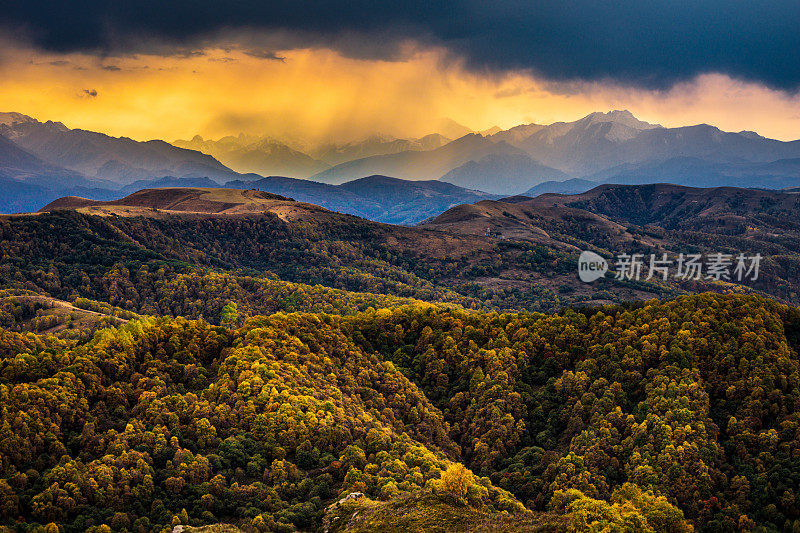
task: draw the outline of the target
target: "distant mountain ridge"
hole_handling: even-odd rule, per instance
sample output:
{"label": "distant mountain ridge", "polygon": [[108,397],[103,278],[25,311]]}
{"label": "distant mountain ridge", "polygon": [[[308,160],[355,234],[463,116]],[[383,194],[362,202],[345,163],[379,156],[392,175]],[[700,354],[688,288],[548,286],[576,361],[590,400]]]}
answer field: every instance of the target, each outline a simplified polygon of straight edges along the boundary
{"label": "distant mountain ridge", "polygon": [[6,178],[25,180],[29,178],[38,176],[59,179],[63,181],[78,181],[85,180],[84,176],[78,172],[72,171],[46,162],[16,144],[4,136],[0,135],[0,175]]}
{"label": "distant mountain ridge", "polygon": [[253,188],[294,198],[299,201],[313,203],[332,210],[352,214],[377,221],[396,224],[411,225],[438,214],[452,206],[496,197],[480,191],[469,190],[455,185],[438,181],[413,181],[378,175],[373,175],[337,185],[277,176],[266,177],[256,181],[234,181],[226,183],[225,187],[238,188]]}
{"label": "distant mountain ridge", "polygon": [[[752,230],[745,228],[748,224],[762,231],[771,224],[788,225],[798,225],[800,212],[800,196],[784,192],[730,187],[701,188],[659,183],[660,184],[630,185],[604,184],[584,193],[575,195],[544,194],[527,203],[536,206],[562,206],[581,209],[612,218],[640,225],[654,224],[667,229],[703,229],[720,232],[727,232],[736,227],[739,234],[746,235]],[[791,220],[782,221],[769,213],[782,213]]]}
{"label": "distant mountain ridge", "polygon": [[[504,237],[545,242],[557,231],[574,237],[577,231],[592,237],[592,232],[601,230],[607,245],[628,247],[645,245],[655,247],[665,244],[662,231],[642,230],[624,226],[632,224],[640,228],[654,227],[671,232],[701,232],[714,245],[714,237],[732,236],[737,249],[745,253],[753,246],[764,246],[776,253],[797,252],[797,234],[800,230],[800,195],[788,192],[730,187],[702,188],[663,184],[641,185],[603,184],[581,194],[544,194],[534,197],[518,196],[457,206],[423,223],[421,227],[470,234],[490,234]],[[675,233],[673,244],[683,246],[690,244],[685,233]],[[638,233],[638,245],[627,232]],[[574,226],[568,233],[563,231],[567,223]],[[600,238],[599,232],[591,238]]]}
{"label": "distant mountain ridge", "polygon": [[[795,171],[778,162],[800,158],[800,141],[786,142],[765,138],[751,131],[729,132],[704,124],[674,128],[668,128],[640,120],[627,110],[616,110],[605,113],[595,112],[573,122],[557,122],[549,125],[527,124],[500,131],[493,128],[487,131],[491,135],[469,134],[436,149],[365,157],[338,164],[316,175],[312,179],[335,184],[373,174],[389,175],[406,179],[440,179],[466,187],[501,194],[520,194],[546,181],[563,181],[576,178],[599,182],[642,183],[665,181],[679,184],[713,186],[761,186],[777,188],[800,185]],[[699,160],[699,164],[681,169],[681,161]],[[704,165],[702,180],[698,183],[696,171]],[[658,169],[659,164],[668,168],[672,175]],[[761,166],[772,163],[772,169]]]}
{"label": "distant mountain ridge", "polygon": [[44,122],[14,113],[4,113],[0,118],[0,134],[20,147],[48,163],[80,173],[87,177],[113,180],[122,183],[128,183],[139,179],[158,178],[169,175],[183,177],[205,177],[224,180],[233,178],[238,174],[209,155],[193,150],[179,148],[160,140],[140,142],[124,137],[115,137],[91,131],[67,128],[63,123],[50,121]]}
{"label": "distant mountain ridge", "polygon": [[522,193],[521,196],[534,197],[543,194],[551,193],[566,194],[576,194],[584,192],[596,187],[598,183],[593,181],[577,178],[573,178],[562,181],[547,181],[533,187]]}
{"label": "distant mountain ridge", "polygon": [[33,154],[23,149],[0,134],[0,212],[10,212],[31,211],[52,200],[65,194],[78,192],[96,195],[100,197],[109,197],[99,189],[107,185],[107,182],[88,179],[80,173],[45,162]]}
{"label": "distant mountain ridge", "polygon": [[[679,157],[697,158],[717,163],[767,162],[800,157],[800,141],[787,142],[764,138],[752,132],[725,132],[715,127],[704,124],[673,128],[668,128],[638,120],[629,111],[613,111],[606,113],[593,113],[573,122],[560,122],[545,126],[534,125],[522,126],[492,135],[493,139],[502,140],[516,146],[541,163],[579,177],[590,176],[621,165],[636,165]],[[521,132],[511,133],[522,128]]]}
{"label": "distant mountain ridge", "polygon": [[528,196],[535,196],[545,193],[554,193],[575,194],[587,191],[601,184],[641,185],[659,183],[705,188],[732,187],[779,190],[800,186],[800,158],[784,159],[768,162],[733,162],[727,163],[715,162],[695,157],[677,157],[669,159],[649,161],[639,164],[625,164],[605,170],[590,176],[586,179],[574,178],[566,180],[547,182],[533,187],[521,194]]}
{"label": "distant mountain ridge", "polygon": [[[105,200],[164,179],[162,185],[216,186],[229,182],[247,183],[267,179],[262,185],[289,194],[307,195],[308,201],[373,219],[408,224],[436,214],[433,210],[494,195],[536,195],[549,192],[580,193],[600,183],[639,184],[662,183],[708,187],[731,186],[776,189],[800,186],[800,141],[781,141],[765,138],[751,131],[725,132],[707,124],[669,128],[639,120],[629,111],[594,112],[576,121],[548,124],[524,124],[505,130],[494,127],[480,133],[468,133],[452,141],[439,133],[416,139],[402,139],[376,134],[357,142],[312,147],[301,140],[281,141],[264,137],[242,135],[211,141],[198,136],[189,141],[174,141],[179,147],[157,140],[144,142],[66,127],[62,122],[41,121],[20,113],[0,113],[0,191],[8,200],[0,198],[0,211],[36,209],[45,201],[66,195],[83,195]],[[389,200],[397,183],[385,181],[378,187],[373,178],[369,195],[350,190],[325,188],[376,176],[399,178],[403,195],[394,206]],[[215,158],[213,153],[239,169],[271,172],[241,174]],[[431,183],[438,180],[461,188],[447,190]],[[464,131],[463,126],[444,121],[453,132]],[[312,181],[293,180],[285,175],[311,177]],[[410,186],[407,181],[427,182]]]}
{"label": "distant mountain ridge", "polygon": [[279,141],[274,139],[241,135],[237,137],[231,136],[223,137],[216,141],[204,139],[198,135],[188,141],[178,140],[171,142],[174,146],[198,151],[212,156],[224,164],[237,171],[247,173],[255,173],[263,175],[284,175],[306,177],[331,167],[327,163],[314,158]]}
{"label": "distant mountain ridge", "polygon": [[438,133],[434,133],[420,138],[412,138],[402,139],[384,135],[372,135],[360,141],[341,144],[327,144],[314,149],[310,152],[316,157],[332,166],[361,158],[411,151],[427,151],[437,149],[453,140]]}
{"label": "distant mountain ridge", "polygon": [[214,157],[236,171],[257,173],[266,176],[275,175],[299,178],[306,178],[323,171],[335,165],[361,158],[398,153],[406,151],[427,151],[437,149],[452,140],[437,133],[418,138],[397,138],[392,136],[375,134],[358,141],[343,143],[327,143],[317,146],[312,145],[299,147],[294,143],[264,136],[244,135],[222,137],[218,140],[205,139],[198,135],[189,140],[176,140],[171,143],[178,147],[200,151]]}
{"label": "distant mountain ridge", "polygon": [[340,164],[313,176],[312,179],[328,183],[339,184],[361,177],[378,174],[413,180],[433,180],[438,179],[452,169],[472,160],[477,160],[489,155],[524,155],[523,151],[504,142],[495,142],[479,134],[472,133],[464,136],[436,149],[428,151],[406,151],[394,154],[368,157]]}
{"label": "distant mountain ridge", "polygon": [[489,154],[477,160],[471,160],[451,170],[441,177],[441,181],[452,183],[463,187],[482,190],[494,194],[516,194],[536,184],[547,181],[558,181],[568,179],[568,175],[561,171],[544,165],[525,154]]}
{"label": "distant mountain ridge", "polygon": [[664,183],[700,187],[717,187],[722,186],[745,187],[757,187],[776,189],[800,185],[800,158],[783,159],[767,162],[716,162],[696,157],[685,156],[645,162],[641,164],[627,164],[605,170],[589,177],[594,181],[604,183],[629,184]]}

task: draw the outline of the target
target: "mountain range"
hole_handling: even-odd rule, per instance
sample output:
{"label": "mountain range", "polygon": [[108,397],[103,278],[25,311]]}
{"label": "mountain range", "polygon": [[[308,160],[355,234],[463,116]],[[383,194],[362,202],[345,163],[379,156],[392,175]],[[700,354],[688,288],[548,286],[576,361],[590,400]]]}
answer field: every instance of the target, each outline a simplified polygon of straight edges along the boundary
{"label": "mountain range", "polygon": [[367,157],[342,163],[311,177],[315,180],[328,183],[339,184],[352,179],[369,175],[379,174],[414,180],[429,180],[438,179],[449,171],[470,161],[476,161],[490,155],[499,156],[525,156],[524,152],[504,142],[496,142],[479,134],[471,133],[435,149],[426,151],[413,150]]}
{"label": "mountain range", "polygon": [[427,151],[437,149],[453,140],[436,133],[419,138],[398,138],[386,135],[371,135],[359,141],[340,143],[326,143],[315,145],[289,140],[280,140],[270,137],[241,134],[223,137],[218,140],[205,139],[198,135],[189,140],[176,140],[171,143],[178,147],[195,150],[211,155],[224,164],[239,172],[302,178],[306,178],[324,171],[332,166],[363,158],[409,151]]}
{"label": "mountain range", "polygon": [[[751,132],[725,132],[708,125],[668,128],[639,120],[626,110],[591,114],[576,121],[548,124],[524,124],[505,130],[495,127],[480,133],[469,133],[453,140],[439,133],[412,140],[374,134],[357,142],[319,144],[246,135],[230,136],[214,141],[198,137],[170,144],[159,140],[141,141],[68,127],[58,121],[43,122],[19,113],[0,113],[0,211],[31,211],[60,196],[77,195],[105,201],[145,187],[185,186],[258,188],[380,221],[413,224],[454,205],[492,196],[538,195],[546,192],[581,193],[603,183],[633,184],[662,183],[708,187],[731,186],[777,189],[800,186],[800,141],[787,142],[768,139]],[[403,200],[390,199],[402,188]],[[353,182],[349,187],[330,188]]]}
{"label": "mountain range", "polygon": [[750,131],[726,132],[708,124],[669,128],[639,120],[625,110],[591,114],[572,122],[557,122],[549,125],[527,124],[504,130],[493,128],[480,134],[472,133],[441,146],[429,149],[403,149],[408,143],[372,143],[373,151],[345,150],[347,157],[363,156],[343,162],[315,153],[333,167],[311,176],[313,180],[335,184],[375,174],[415,180],[440,179],[464,187],[497,194],[519,194],[547,181],[563,181],[579,178],[591,183],[648,183],[658,181],[680,184],[711,186],[748,186],[756,178],[760,187],[781,188],[800,184],[793,160],[800,157],[800,141],[787,142],[764,138]]}
{"label": "mountain range", "polygon": [[[713,151],[703,141],[614,112],[567,124],[469,135],[435,148],[370,156],[326,169],[333,183],[236,172],[208,155],[154,141],[140,143],[6,114],[0,142],[0,185],[4,202],[65,189],[112,197],[104,199],[65,195],[33,213],[0,216],[0,374],[3,474],[0,478],[0,530],[57,531],[322,531],[330,532],[409,531],[541,533],[545,531],[789,531],[798,525],[797,481],[800,364],[800,187],[766,190],[798,179],[794,146],[745,133],[711,135],[726,147]],[[680,264],[686,252],[710,261],[746,255],[761,260],[757,276],[736,279],[705,267],[697,278],[655,274],[651,257]],[[340,182],[345,164],[361,172],[381,165],[439,179],[409,179],[373,174]],[[579,257],[589,250],[613,267],[594,281],[581,280]],[[692,178],[705,185],[736,180],[753,188],[636,184],[637,180]],[[642,276],[615,276],[620,252],[643,257]],[[531,194],[504,197],[461,187],[453,182]],[[637,152],[655,134],[676,149],[663,159],[660,145]],[[539,141],[556,147],[546,162],[530,153]],[[571,196],[549,191],[592,187]],[[198,164],[221,173],[197,176]],[[591,152],[609,157],[594,163]]]}
{"label": "mountain range", "polygon": [[780,189],[800,184],[800,158],[780,159],[767,162],[736,161],[720,162],[693,156],[680,156],[662,160],[649,161],[642,164],[626,164],[611,168],[590,176],[594,182],[626,184],[663,183],[701,187],[731,186],[736,187],[757,187],[775,189]]}
{"label": "mountain range", "polygon": [[569,179],[569,175],[559,170],[543,165],[526,154],[514,154],[492,153],[476,160],[470,160],[443,175],[439,180],[465,187],[483,190],[490,193],[510,195],[519,193],[534,183],[549,181],[563,181]]}
{"label": "mountain range", "polygon": [[89,178],[102,179],[120,183],[129,183],[138,179],[158,178],[170,175],[182,177],[205,177],[213,179],[231,179],[238,174],[212,157],[197,151],[180,148],[160,140],[141,142],[124,137],[114,137],[100,133],[78,129],[70,129],[60,122],[41,122],[33,118],[17,114],[2,114],[0,118],[0,135],[45,162],[80,174]]}
{"label": "mountain range", "polygon": [[318,160],[275,139],[240,134],[239,136],[227,136],[216,141],[204,139],[198,135],[189,140],[176,140],[172,144],[181,148],[195,150],[210,155],[231,168],[241,172],[249,172],[265,175],[278,175],[306,177],[326,169],[332,166],[322,161]]}
{"label": "mountain range", "polygon": [[[700,184],[704,186],[751,185],[754,178],[761,187],[781,188],[800,184],[800,177],[792,160],[800,157],[800,141],[787,142],[764,138],[752,132],[726,132],[708,125],[667,128],[639,120],[627,111],[613,111],[606,113],[593,113],[574,122],[559,122],[548,125],[526,124],[488,135],[472,134],[435,150],[419,153],[406,152],[364,158],[337,165],[316,175],[312,179],[335,182],[367,174],[384,174],[410,179],[431,179],[441,171],[440,179],[471,188],[502,194],[518,194],[544,182],[579,178],[598,183],[645,183],[660,181],[682,184]],[[703,180],[697,183],[699,171]]]}
{"label": "mountain range", "polygon": [[420,138],[401,139],[385,135],[372,135],[360,141],[341,144],[331,143],[322,145],[312,150],[313,155],[331,166],[362,158],[411,151],[425,151],[437,149],[453,140],[438,133],[433,133]]}
{"label": "mountain range", "polygon": [[293,198],[298,201],[316,204],[335,211],[356,215],[372,220],[396,224],[414,224],[456,205],[498,197],[480,191],[470,190],[437,180],[413,181],[377,175],[356,179],[340,185],[334,185],[307,180],[275,176],[266,177],[256,181],[233,181],[225,183],[225,187],[244,189],[256,189]]}

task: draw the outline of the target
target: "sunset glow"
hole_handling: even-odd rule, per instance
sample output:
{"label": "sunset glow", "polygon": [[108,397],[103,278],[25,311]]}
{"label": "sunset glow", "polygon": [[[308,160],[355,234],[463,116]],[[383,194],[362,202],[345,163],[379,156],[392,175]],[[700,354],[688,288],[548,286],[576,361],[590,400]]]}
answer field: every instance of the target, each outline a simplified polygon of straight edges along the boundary
{"label": "sunset glow", "polygon": [[137,55],[106,57],[83,53],[56,54],[5,45],[0,66],[0,99],[5,111],[19,111],[43,120],[58,120],[73,128],[83,128],[141,140],[186,138],[197,134],[213,138],[243,132],[320,141],[334,138],[352,140],[377,132],[399,136],[420,136],[436,131],[446,117],[479,132],[496,125],[505,128],[529,122],[544,123],[574,120],[593,111],[626,108],[644,120],[672,127],[698,123],[710,123],[727,131],[756,130],[759,134],[785,140],[800,137],[800,96],[732,79],[726,75],[706,74],[663,91],[599,82],[554,83],[519,70],[498,74],[478,74],[437,48],[415,49],[399,60],[352,59],[328,49],[300,49],[275,52],[277,59],[253,57],[243,49],[209,48],[192,55]]}

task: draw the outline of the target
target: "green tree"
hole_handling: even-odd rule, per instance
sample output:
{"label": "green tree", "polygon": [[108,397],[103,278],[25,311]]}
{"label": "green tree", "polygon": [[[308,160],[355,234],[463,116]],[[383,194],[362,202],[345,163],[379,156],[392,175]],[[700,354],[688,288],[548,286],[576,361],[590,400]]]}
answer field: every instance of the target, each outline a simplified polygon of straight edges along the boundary
{"label": "green tree", "polygon": [[226,304],[223,308],[220,314],[220,324],[226,326],[230,326],[234,325],[237,321],[239,316],[238,311],[238,307],[236,302],[231,301]]}

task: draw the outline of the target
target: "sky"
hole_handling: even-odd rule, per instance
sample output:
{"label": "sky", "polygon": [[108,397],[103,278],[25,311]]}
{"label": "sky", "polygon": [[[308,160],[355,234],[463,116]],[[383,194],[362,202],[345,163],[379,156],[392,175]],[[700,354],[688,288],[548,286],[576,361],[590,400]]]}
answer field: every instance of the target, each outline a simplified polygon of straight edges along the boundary
{"label": "sky", "polygon": [[137,139],[215,138],[241,132],[320,142],[354,140],[376,132],[398,136],[421,136],[441,129],[445,117],[478,131],[492,127],[574,120],[596,110],[627,109],[643,120],[669,126],[709,123],[728,131],[750,130],[781,140],[800,139],[800,31],[800,3],[779,1],[592,1],[418,2],[311,2],[193,1],[63,2],[13,2],[0,23],[0,111],[18,111],[40,119]]}

